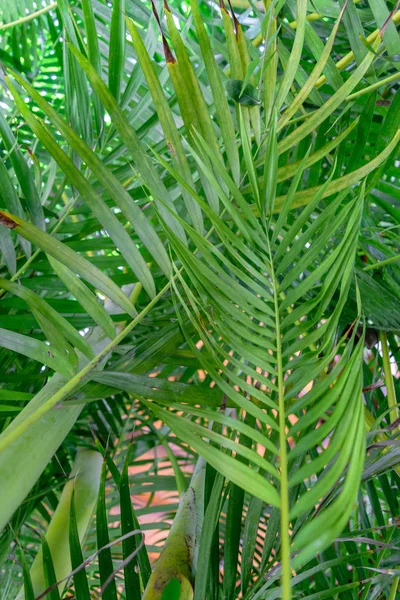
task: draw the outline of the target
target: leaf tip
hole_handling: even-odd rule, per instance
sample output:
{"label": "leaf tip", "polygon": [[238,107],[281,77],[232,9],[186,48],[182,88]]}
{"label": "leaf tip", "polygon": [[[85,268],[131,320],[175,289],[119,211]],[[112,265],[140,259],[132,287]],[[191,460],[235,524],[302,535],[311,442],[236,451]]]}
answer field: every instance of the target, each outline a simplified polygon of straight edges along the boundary
{"label": "leaf tip", "polygon": [[[166,39],[163,32],[161,23],[159,15],[155,5],[154,0],[151,0],[152,10],[158,25],[162,39],[165,57],[167,64],[172,64],[177,62]],[[164,8],[169,11],[169,8],[165,0],[164,1]]]}

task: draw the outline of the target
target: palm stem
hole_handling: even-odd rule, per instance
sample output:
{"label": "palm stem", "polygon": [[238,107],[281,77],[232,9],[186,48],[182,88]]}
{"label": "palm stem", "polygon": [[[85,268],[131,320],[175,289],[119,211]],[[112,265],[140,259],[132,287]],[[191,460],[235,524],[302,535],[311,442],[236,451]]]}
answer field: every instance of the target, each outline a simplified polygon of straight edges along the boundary
{"label": "palm stem", "polygon": [[278,284],[275,275],[270,245],[268,239],[269,253],[274,292],[275,323],[276,335],[276,343],[278,374],[278,390],[279,424],[280,458],[280,471],[281,475],[280,479],[281,517],[281,557],[282,567],[281,582],[283,593],[283,600],[292,600],[291,585],[290,554],[289,523],[289,507],[288,484],[287,459],[286,438],[286,427],[284,393],[284,387],[282,357],[281,336],[279,316],[278,292]]}
{"label": "palm stem", "polygon": [[57,7],[57,2],[53,2],[53,3],[45,7],[18,19],[12,22],[0,25],[0,32],[10,28],[24,24],[44,14],[53,10]]}
{"label": "palm stem", "polygon": [[400,261],[400,255],[397,255],[390,257],[377,263],[369,265],[363,268],[363,271],[367,271],[381,268],[386,265],[395,263]]}
{"label": "palm stem", "polygon": [[395,73],[378,81],[377,82],[354,93],[349,95],[346,99],[346,101],[351,101],[363,95],[371,93],[371,92],[400,78],[400,71]]}
{"label": "palm stem", "polygon": [[397,405],[396,399],[396,395],[390,361],[387,336],[386,332],[380,331],[380,339],[382,347],[382,352],[384,373],[387,392],[387,397],[388,407],[390,410],[390,422],[392,423],[396,421],[399,417],[399,409]]}
{"label": "palm stem", "polygon": [[400,578],[398,576],[393,579],[393,580],[390,591],[389,600],[395,600],[396,596],[396,593],[398,589],[399,583]]}

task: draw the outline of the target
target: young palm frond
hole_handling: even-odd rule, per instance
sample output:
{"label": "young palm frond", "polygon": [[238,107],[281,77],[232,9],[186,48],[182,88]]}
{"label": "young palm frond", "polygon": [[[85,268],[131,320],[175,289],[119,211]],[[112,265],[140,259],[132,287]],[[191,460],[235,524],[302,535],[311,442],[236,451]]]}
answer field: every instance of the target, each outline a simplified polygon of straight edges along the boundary
{"label": "young palm frond", "polygon": [[[364,422],[361,389],[362,342],[335,340],[335,334],[354,274],[354,267],[364,196],[363,187],[353,200],[344,192],[322,210],[319,192],[289,227],[288,218],[297,183],[303,174],[301,167],[279,216],[271,216],[273,201],[264,217],[254,215],[238,189],[202,139],[198,137],[198,147],[193,153],[198,163],[214,186],[224,207],[225,219],[212,211],[196,193],[191,191],[218,236],[210,242],[183,223],[197,250],[195,255],[169,231],[170,242],[183,269],[177,272],[174,289],[179,305],[177,315],[186,315],[204,346],[199,350],[191,335],[187,336],[188,345],[231,405],[247,416],[241,428],[228,409],[226,415],[174,403],[173,408],[195,418],[201,416],[211,423],[215,420],[223,426],[224,436],[195,421],[185,420],[168,410],[154,409],[155,413],[227,478],[273,507],[280,509],[281,533],[282,582],[285,599],[290,595],[290,551],[300,551],[293,560],[293,565],[300,566],[333,541],[348,520],[358,489],[365,450]],[[343,477],[341,493],[314,516],[313,512],[321,501]],[[208,169],[203,159],[208,155],[226,187],[225,191]],[[265,190],[254,188],[261,212],[267,201]],[[243,444],[237,437],[240,432],[254,441],[254,445]],[[221,445],[218,453],[208,445],[208,439]],[[340,352],[341,358],[332,369],[331,364]],[[292,549],[289,540],[289,530],[294,531]],[[299,521],[303,524],[300,532],[295,530]],[[253,431],[245,421],[253,423]]]}

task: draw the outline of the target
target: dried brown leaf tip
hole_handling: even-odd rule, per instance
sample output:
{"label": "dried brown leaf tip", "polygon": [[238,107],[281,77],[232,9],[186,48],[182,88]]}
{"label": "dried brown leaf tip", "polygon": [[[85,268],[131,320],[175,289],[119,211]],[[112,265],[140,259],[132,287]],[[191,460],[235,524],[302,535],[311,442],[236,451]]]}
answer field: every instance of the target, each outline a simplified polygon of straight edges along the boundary
{"label": "dried brown leaf tip", "polygon": [[[162,39],[165,57],[167,63],[174,63],[177,61],[173,55],[169,45],[164,35],[159,15],[153,0],[151,0],[152,9],[158,25]],[[164,6],[166,10],[170,9],[165,1]]]}
{"label": "dried brown leaf tip", "polygon": [[167,63],[176,63],[176,60],[171,50],[167,41],[163,35],[163,45],[165,57]]}
{"label": "dried brown leaf tip", "polygon": [[230,9],[231,15],[234,25],[236,36],[238,33],[238,29],[240,28],[240,24],[236,16],[232,5],[230,0],[228,0],[228,4]]}
{"label": "dried brown leaf tip", "polygon": [[2,211],[0,211],[0,223],[10,229],[15,229],[18,225],[18,223],[16,222],[8,216],[7,215],[7,214]]}

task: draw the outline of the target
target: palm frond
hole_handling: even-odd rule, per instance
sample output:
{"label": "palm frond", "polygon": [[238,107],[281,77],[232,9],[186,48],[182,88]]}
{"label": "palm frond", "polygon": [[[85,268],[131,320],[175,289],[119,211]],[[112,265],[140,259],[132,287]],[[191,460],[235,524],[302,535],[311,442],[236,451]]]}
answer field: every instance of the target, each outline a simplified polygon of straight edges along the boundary
{"label": "palm frond", "polygon": [[[27,598],[33,596],[29,567],[40,546],[79,446],[97,447],[105,457],[97,514],[83,547],[77,534],[77,513],[71,510],[68,542],[73,566],[100,550],[100,556],[78,572],[69,590],[85,599],[103,586],[103,598],[186,593],[200,600],[344,596],[345,600],[395,595],[399,472],[397,379],[399,322],[399,187],[397,159],[400,121],[397,58],[400,14],[393,2],[366,3],[287,0],[250,4],[235,0],[225,8],[209,1],[145,5],[137,0],[83,0],[38,6],[23,0],[0,9],[0,58],[3,64],[0,129],[0,478],[9,495],[1,510],[0,563],[8,597],[15,598],[23,574]],[[204,485],[195,488],[203,519],[181,524],[182,513],[194,515],[189,482],[199,456],[205,458]],[[57,580],[57,548],[42,542],[47,583]],[[172,565],[177,531],[181,550],[189,549],[190,559],[181,570]],[[162,557],[151,576],[152,562],[163,546]],[[143,532],[157,534],[142,546]]]}

